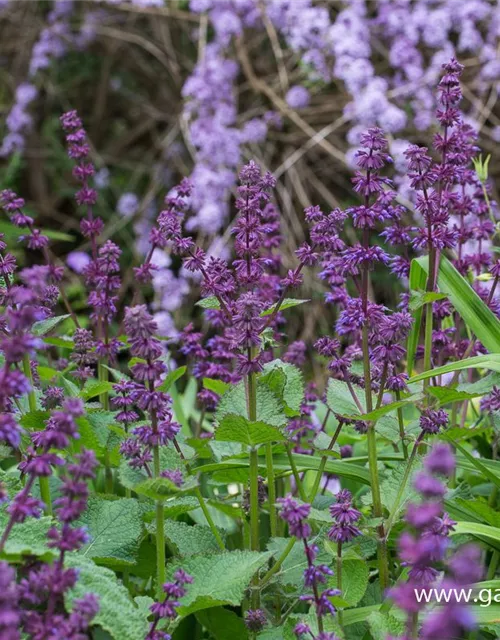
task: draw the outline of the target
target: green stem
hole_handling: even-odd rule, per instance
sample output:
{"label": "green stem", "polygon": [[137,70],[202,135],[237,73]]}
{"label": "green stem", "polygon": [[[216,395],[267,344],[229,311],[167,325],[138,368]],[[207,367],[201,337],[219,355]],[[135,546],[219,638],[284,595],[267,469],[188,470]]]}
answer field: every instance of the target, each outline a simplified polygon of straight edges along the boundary
{"label": "green stem", "polygon": [[[164,511],[163,502],[159,500],[156,503],[156,541],[157,563],[157,592],[159,598],[164,599],[164,595],[162,587],[166,580],[166,566],[165,545],[164,522]],[[153,470],[154,478],[159,478],[161,469],[160,464],[160,455],[159,446],[153,447]]]}
{"label": "green stem", "polygon": [[500,551],[494,550],[492,554],[486,578],[486,580],[493,580],[495,577],[499,562],[500,558]]}
{"label": "green stem", "polygon": [[[37,409],[37,403],[33,380],[29,355],[27,353],[23,359],[23,371],[29,382],[30,390],[28,393],[28,401],[30,412],[35,412]],[[53,515],[49,481],[49,477],[39,477],[39,486],[41,499],[45,506],[45,514],[49,516]]]}
{"label": "green stem", "polygon": [[307,498],[304,487],[294,460],[293,455],[291,444],[287,444],[286,447],[287,454],[292,472],[295,480],[300,497],[302,501],[307,502]]}
{"label": "green stem", "polygon": [[[250,513],[251,547],[252,551],[259,551],[259,517],[258,484],[258,456],[256,448],[250,449]],[[260,605],[260,595],[257,575],[252,582],[252,608],[257,609]]]}
{"label": "green stem", "polygon": [[[308,501],[312,504],[317,495],[321,481],[326,465],[329,456],[325,454],[321,459],[311,493]],[[341,430],[343,425],[342,421],[339,421],[337,428],[332,437],[327,450],[330,451],[332,450],[336,442]]]}
{"label": "green stem", "polygon": [[[399,432],[402,446],[404,459],[407,460],[408,458],[408,449],[405,438],[405,430],[404,425],[402,408],[400,406],[397,410],[397,415],[399,428]],[[399,401],[401,400],[401,395],[399,390],[395,392],[396,400]]]}
{"label": "green stem", "polygon": [[[433,329],[433,313],[432,304],[430,303],[426,305],[425,325],[424,352],[424,371],[431,370],[432,337]],[[431,377],[424,379],[424,391],[430,383]]]}
{"label": "green stem", "polygon": [[[373,515],[377,518],[382,518],[383,512],[380,491],[375,423],[368,423],[367,436],[368,461],[371,484],[373,509]],[[384,530],[384,524],[378,525],[378,552],[379,574],[380,584],[383,591],[388,587],[388,556],[386,538]],[[371,376],[368,340],[368,329],[365,322],[362,332],[362,340],[363,360],[365,383],[365,394],[367,413],[372,410]]]}
{"label": "green stem", "polygon": [[257,551],[259,550],[259,513],[258,490],[258,456],[256,448],[252,448],[250,451],[250,514],[251,542],[251,549]]}
{"label": "green stem", "polygon": [[[342,542],[338,542],[337,547],[336,569],[337,585],[337,589],[342,592]],[[341,627],[343,626],[343,612],[340,610],[338,610],[338,620]]]}
{"label": "green stem", "polygon": [[276,538],[277,534],[277,521],[276,498],[275,478],[273,460],[273,450],[272,443],[266,443],[266,463],[267,469],[268,491],[268,501],[271,536]]}
{"label": "green stem", "polygon": [[287,545],[283,551],[281,555],[276,562],[268,571],[262,579],[260,583],[260,588],[263,588],[270,580],[274,574],[278,572],[284,562],[292,550],[296,542],[296,538],[290,538]]}
{"label": "green stem", "polygon": [[[110,454],[106,445],[104,454],[105,476],[105,489],[106,493],[111,494],[113,493],[113,474],[110,462]],[[99,381],[106,382],[109,380],[108,371],[101,360],[98,365],[98,377]],[[109,392],[103,392],[99,397],[101,405],[104,411],[109,411]]]}
{"label": "green stem", "polygon": [[[200,486],[196,486],[194,493],[204,514],[208,524],[220,549],[225,550],[224,542],[215,524],[199,487]],[[191,473],[190,466],[184,455],[176,438],[174,438],[173,441],[174,446],[182,461],[185,466],[187,473]]]}
{"label": "green stem", "polygon": [[388,536],[392,527],[400,505],[401,498],[405,490],[412,468],[418,448],[423,437],[423,432],[421,432],[416,441],[407,463],[402,480],[399,487],[392,509],[386,524],[386,536]]}
{"label": "green stem", "polygon": [[225,550],[225,545],[220,533],[215,524],[204,499],[198,486],[195,490],[195,495],[198,501],[206,519],[209,526],[213,534],[220,549],[223,551]]}

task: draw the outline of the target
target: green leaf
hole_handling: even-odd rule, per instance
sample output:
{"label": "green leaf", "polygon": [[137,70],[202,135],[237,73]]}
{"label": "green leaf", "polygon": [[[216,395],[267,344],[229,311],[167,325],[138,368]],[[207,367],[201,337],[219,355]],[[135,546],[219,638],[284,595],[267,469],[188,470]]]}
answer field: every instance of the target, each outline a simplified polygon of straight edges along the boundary
{"label": "green leaf", "polygon": [[[350,559],[342,559],[342,579],[341,598],[351,606],[356,606],[364,595],[368,585],[369,577],[369,569],[367,564],[364,560]],[[336,575],[329,580],[329,586],[333,588],[337,588]]]}
{"label": "green leaf", "polygon": [[44,343],[66,349],[73,349],[74,343],[72,339],[66,336],[58,337],[54,337],[50,336],[43,339]]}
{"label": "green leaf", "polygon": [[203,387],[217,394],[217,395],[222,396],[231,386],[231,385],[220,380],[208,378],[203,378]]}
{"label": "green leaf", "polygon": [[[302,589],[303,585],[304,571],[307,567],[307,561],[304,554],[304,548],[300,541],[295,544],[283,563],[279,571],[273,576],[272,580],[282,585],[291,586]],[[273,538],[268,542],[267,550],[271,552],[276,560],[281,555],[289,543],[289,539],[283,538]],[[317,559],[317,564],[329,564],[331,559],[325,551],[321,550]]]}
{"label": "green leaf", "polygon": [[411,290],[410,294],[409,309],[412,313],[429,303],[446,298],[448,296],[442,293],[421,291],[417,290]]}
{"label": "green leaf", "polygon": [[458,521],[450,535],[468,534],[476,536],[480,538],[485,538],[493,540],[496,542],[500,542],[500,528],[495,527],[474,522]]}
{"label": "green leaf", "polygon": [[221,607],[217,607],[196,612],[196,617],[198,621],[212,636],[218,640],[248,640],[248,632],[245,625],[244,620],[232,611]]}
{"label": "green leaf", "polygon": [[171,386],[186,373],[187,367],[185,366],[181,366],[174,370],[169,372],[161,384],[158,389],[163,392],[168,392]]}
{"label": "green leaf", "polygon": [[[419,306],[413,313],[414,322],[409,335],[407,345],[407,360],[408,374],[410,377],[415,364],[415,358],[419,340],[423,311],[423,307]],[[409,287],[410,293],[417,291],[421,291],[425,288],[427,280],[427,274],[417,260],[412,260],[410,267],[409,282]]]}
{"label": "green leaf", "polygon": [[260,378],[261,382],[266,384],[279,398],[283,400],[287,408],[298,415],[304,399],[304,383],[302,373],[297,367],[292,364],[277,359],[264,365],[264,369]]}
{"label": "green leaf", "polygon": [[198,500],[192,496],[183,496],[181,497],[177,497],[167,501],[164,504],[164,514],[165,518],[173,519],[179,516],[192,511],[200,507]]}
{"label": "green leaf", "polygon": [[165,536],[168,542],[175,548],[176,554],[183,557],[187,557],[199,554],[209,554],[221,552],[218,544],[209,526],[199,525],[190,525],[186,523],[172,520],[164,520]]}
{"label": "green leaf", "polygon": [[399,620],[391,614],[374,611],[366,618],[368,623],[373,640],[385,640],[389,637],[399,637],[404,635],[405,625],[403,621]]}
{"label": "green leaf", "polygon": [[79,397],[80,393],[80,389],[75,383],[70,380],[66,378],[60,373],[58,376],[58,385],[63,387],[66,394],[72,397]]}
{"label": "green leaf", "polygon": [[58,241],[71,242],[75,242],[75,237],[72,235],[65,232],[59,231],[52,229],[43,229],[43,232],[49,239]]}
{"label": "green leaf", "polygon": [[[369,485],[370,481],[369,471],[363,466],[356,464],[357,459],[347,459],[340,461],[329,459],[326,463],[324,471],[336,475]],[[240,477],[244,478],[248,476],[248,460],[233,457],[220,462],[204,465],[197,468],[197,471],[201,473],[220,472],[226,472],[230,470],[241,471]],[[313,470],[317,470],[321,464],[321,460],[314,456],[293,453],[293,459],[299,471]],[[287,455],[278,454],[273,457],[275,470],[289,473],[290,469],[290,465]],[[266,466],[264,458],[259,458],[259,473],[264,476],[266,475]]]}
{"label": "green leaf", "polygon": [[414,376],[409,379],[408,384],[411,384],[432,377],[438,376],[456,371],[475,368],[480,369],[488,369],[494,371],[500,372],[500,353],[492,353],[468,358],[426,371]]}
{"label": "green leaf", "polygon": [[[382,503],[390,513],[393,508],[404,480],[407,464],[403,463],[397,465],[389,471],[386,476],[381,482],[380,491]],[[403,493],[399,499],[399,505],[395,514],[395,517],[404,510],[406,504],[410,501],[416,498],[416,493],[412,485],[411,479],[413,475],[419,468],[419,461],[415,459],[410,476],[406,483]],[[362,503],[366,505],[371,504],[371,496],[365,494],[362,498]]]}
{"label": "green leaf", "polygon": [[459,401],[473,399],[483,394],[477,393],[469,393],[449,387],[443,387],[433,386],[428,388],[428,392],[430,393],[439,400],[440,405],[448,404]]}
{"label": "green leaf", "polygon": [[463,447],[455,441],[450,438],[446,438],[446,432],[444,435],[445,439],[447,439],[471,462],[479,473],[490,481],[497,486],[500,487],[500,477],[493,472],[488,469],[479,459],[475,457],[471,454]]}
{"label": "green leaf", "polygon": [[204,309],[220,309],[220,303],[216,296],[210,296],[197,301],[195,304],[200,307]]}
{"label": "green leaf", "polygon": [[108,411],[99,411],[90,411],[86,414],[86,418],[88,421],[97,437],[100,444],[103,448],[107,448],[112,433],[109,428],[110,426],[115,424],[115,417],[116,413]]}
{"label": "green leaf", "polygon": [[[445,256],[441,256],[438,275],[438,285],[440,292],[445,293],[449,298],[454,307],[464,321],[485,347],[491,352],[500,352],[500,322],[498,318]],[[427,274],[428,272],[428,256],[414,259]]]}
{"label": "green leaf", "polygon": [[237,606],[241,604],[250,581],[257,571],[267,563],[272,554],[238,550],[209,556],[195,556],[183,560],[181,567],[193,577],[193,583],[189,585],[186,595],[180,600],[181,605],[177,612],[183,617],[200,610],[226,605]]}
{"label": "green leaf", "polygon": [[157,478],[149,478],[133,486],[133,489],[137,494],[145,496],[154,500],[165,500],[173,495],[190,491],[197,486],[197,481],[195,477],[191,477],[186,480],[180,488],[167,478],[163,477],[159,477]]}
{"label": "green leaf", "polygon": [[500,373],[494,372],[485,376],[474,382],[465,382],[458,385],[457,391],[472,394],[483,395],[490,392],[494,386],[500,386]]}
{"label": "green leaf", "polygon": [[37,431],[45,429],[45,424],[46,420],[50,417],[50,412],[48,411],[37,410],[28,412],[20,416],[19,421],[20,425],[26,429],[30,431]]}
{"label": "green leaf", "polygon": [[[415,402],[416,397],[414,396],[381,407],[369,413],[361,413],[346,383],[340,380],[334,379],[330,379],[328,384],[327,395],[327,405],[333,413],[355,419],[377,421],[377,432],[382,436],[392,441],[398,437],[399,428],[397,418],[388,414],[394,411],[400,406],[410,403]],[[366,403],[365,394],[363,390],[362,394],[358,392],[357,397],[360,404],[364,412],[366,409]],[[373,406],[375,406],[377,399],[373,395]]]}
{"label": "green leaf", "polygon": [[65,320],[71,316],[67,313],[66,315],[54,316],[34,323],[31,330],[31,333],[36,336],[44,336],[56,327]]}
{"label": "green leaf", "polygon": [[96,379],[87,379],[81,393],[81,397],[87,400],[105,393],[107,393],[113,389],[113,383],[106,381],[100,381]]}
{"label": "green leaf", "polygon": [[137,500],[130,498],[123,498],[116,500],[107,500],[93,495],[89,500],[87,509],[79,521],[79,525],[87,527],[90,540],[79,552],[88,558],[105,559],[112,559],[121,564],[134,564],[142,531],[142,514]]}
{"label": "green leaf", "polygon": [[[333,378],[328,381],[327,396],[327,405],[333,413],[344,416],[353,415],[361,415],[358,407],[352,396],[348,386],[345,382]],[[364,393],[358,395],[359,401],[364,410],[365,406]]]}
{"label": "green leaf", "polygon": [[138,607],[131,599],[128,591],[116,577],[112,570],[96,565],[90,560],[76,553],[66,554],[65,561],[65,566],[77,569],[79,574],[75,587],[65,595],[66,605],[71,609],[72,605],[76,599],[80,599],[88,593],[94,593],[99,599],[99,611],[93,620],[93,624],[97,625],[109,633],[114,640],[137,640],[146,636],[150,627],[145,610]]}
{"label": "green leaf", "polygon": [[[279,399],[265,384],[258,380],[257,387],[257,421],[265,423],[276,427],[280,427],[285,425],[287,421],[287,417],[284,412],[283,404]],[[246,396],[244,382],[240,383],[230,388],[222,397],[219,403],[216,414],[216,420],[220,423],[224,417],[229,414],[233,414],[247,418],[248,417]]]}
{"label": "green leaf", "polygon": [[[280,306],[280,312],[285,310],[311,301],[308,299],[299,299],[285,298]],[[267,316],[272,314],[276,307],[277,302],[261,313],[261,316]]]}
{"label": "green leaf", "polygon": [[[42,517],[38,519],[29,518],[22,523],[18,523],[14,525],[10,534],[8,537],[3,550],[2,557],[15,557],[27,555],[40,557],[41,556],[48,559],[54,555],[54,550],[47,547],[47,533],[52,525],[52,518],[48,517]],[[9,515],[4,509],[0,513],[0,530],[4,530],[9,520]]]}
{"label": "green leaf", "polygon": [[286,440],[286,438],[280,429],[267,424],[263,422],[251,422],[244,417],[232,414],[226,414],[215,430],[215,439],[219,441],[234,442],[238,442],[252,447],[262,444]]}
{"label": "green leaf", "polygon": [[58,370],[54,369],[50,367],[42,366],[38,366],[37,369],[38,374],[41,380],[49,382],[55,378],[58,374]]}

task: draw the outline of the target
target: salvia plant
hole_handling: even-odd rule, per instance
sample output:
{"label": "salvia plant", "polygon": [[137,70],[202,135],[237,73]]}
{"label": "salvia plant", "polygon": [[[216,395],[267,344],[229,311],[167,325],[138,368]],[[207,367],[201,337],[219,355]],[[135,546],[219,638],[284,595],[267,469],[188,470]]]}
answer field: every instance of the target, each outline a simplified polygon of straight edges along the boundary
{"label": "salvia plant", "polygon": [[[3,237],[0,241],[0,442],[0,639],[223,639],[414,640],[491,639],[500,635],[498,563],[500,558],[498,419],[500,407],[500,328],[498,294],[500,263],[496,260],[497,208],[490,194],[487,159],[480,157],[474,129],[461,116],[460,64],[453,58],[444,64],[437,91],[436,129],[432,149],[410,144],[405,152],[411,199],[403,201],[393,186],[387,140],[381,128],[369,127],[360,137],[353,183],[353,205],[326,212],[314,205],[304,211],[309,237],[295,252],[294,264],[282,264],[280,215],[272,196],[277,181],[252,160],[239,169],[230,253],[222,257],[197,243],[191,222],[193,187],[187,178],[168,194],[150,232],[145,260],[128,268],[94,207],[99,198],[86,130],[76,110],[60,116],[61,131],[73,166],[72,178],[88,255],[80,269],[87,294],[84,306],[75,303],[65,268],[19,194],[3,189],[0,205],[26,251],[21,252]],[[190,274],[202,293],[189,323],[175,340],[158,329],[151,298],[159,253],[169,255],[176,269]],[[287,340],[287,319],[304,300],[306,278],[319,277],[327,291],[324,302],[336,320],[313,344]],[[374,298],[372,282],[384,269],[406,289],[394,310]],[[311,359],[323,373],[308,383]],[[121,293],[126,279],[133,291],[124,302]],[[297,90],[288,100],[303,101]]]}

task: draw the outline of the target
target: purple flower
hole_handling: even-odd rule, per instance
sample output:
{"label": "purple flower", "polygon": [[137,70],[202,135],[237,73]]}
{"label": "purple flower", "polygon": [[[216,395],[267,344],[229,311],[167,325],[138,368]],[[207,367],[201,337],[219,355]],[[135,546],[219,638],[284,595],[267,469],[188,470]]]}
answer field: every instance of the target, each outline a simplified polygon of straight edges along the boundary
{"label": "purple flower", "polygon": [[254,610],[249,609],[245,614],[245,625],[250,632],[257,633],[263,630],[267,623],[266,615],[262,609],[258,609]]}
{"label": "purple flower", "polygon": [[67,255],[66,260],[67,265],[74,271],[79,274],[83,273],[85,269],[90,263],[91,259],[86,253],[79,251],[73,251]]}
{"label": "purple flower", "polygon": [[442,409],[435,410],[431,409],[425,409],[422,413],[419,420],[420,426],[423,432],[427,434],[435,434],[439,432],[442,427],[446,427],[448,423],[448,415],[446,411]]}
{"label": "purple flower", "polygon": [[288,105],[293,109],[300,109],[304,108],[308,106],[310,102],[310,94],[308,90],[304,87],[300,85],[297,85],[290,88],[286,94],[285,99]]}
{"label": "purple flower", "polygon": [[174,581],[163,584],[162,588],[166,595],[166,599],[162,602],[157,602],[150,606],[150,610],[155,616],[145,640],[155,640],[159,637],[157,634],[156,628],[161,619],[174,619],[177,615],[177,609],[180,605],[179,599],[183,597],[186,593],[185,585],[193,583],[193,578],[181,569],[174,572]]}
{"label": "purple flower", "polygon": [[21,636],[20,633],[20,624],[21,618],[18,601],[19,599],[15,577],[15,571],[5,562],[0,562],[0,638],[7,640],[19,640]]}
{"label": "purple flower", "polygon": [[139,204],[139,200],[136,194],[132,193],[124,193],[120,198],[117,204],[117,210],[120,215],[124,217],[133,217],[136,212],[137,212]]}

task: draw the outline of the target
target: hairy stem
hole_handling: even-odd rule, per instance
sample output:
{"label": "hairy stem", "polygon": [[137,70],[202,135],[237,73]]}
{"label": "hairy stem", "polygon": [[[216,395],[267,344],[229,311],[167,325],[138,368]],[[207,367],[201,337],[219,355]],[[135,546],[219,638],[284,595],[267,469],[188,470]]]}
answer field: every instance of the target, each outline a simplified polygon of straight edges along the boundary
{"label": "hairy stem", "polygon": [[[337,545],[336,569],[337,585],[337,589],[342,592],[342,542],[339,541]],[[339,624],[342,628],[343,622],[343,612],[340,610],[338,610],[338,618]]]}
{"label": "hairy stem", "polygon": [[[402,408],[401,407],[397,409],[397,414],[399,430],[399,434],[400,436],[404,459],[407,460],[408,458],[408,449],[405,438],[405,430],[404,425]],[[401,400],[401,395],[399,390],[395,392],[396,400],[399,401]]]}
{"label": "hairy stem", "polygon": [[305,491],[302,480],[298,471],[297,467],[293,458],[293,453],[291,445],[287,442],[286,449],[288,458],[290,465],[297,487],[300,498],[305,502],[307,501],[307,497]]}
{"label": "hairy stem", "polygon": [[[258,489],[258,456],[256,448],[250,449],[250,519],[251,541],[251,549],[254,551],[259,551],[259,512]],[[252,608],[257,609],[260,605],[260,594],[257,575],[252,582]]]}
{"label": "hairy stem", "polygon": [[276,538],[277,532],[277,521],[276,498],[275,478],[273,460],[273,450],[272,443],[266,443],[266,462],[268,486],[268,502],[270,521],[271,536]]}
{"label": "hairy stem", "polygon": [[418,436],[408,460],[406,466],[392,509],[386,524],[386,536],[388,536],[392,527],[400,505],[400,502],[406,487],[419,446],[423,438],[423,431]]}
{"label": "hairy stem", "polygon": [[[159,598],[164,599],[164,595],[162,586],[166,581],[166,566],[165,545],[164,522],[164,511],[163,502],[159,500],[156,503],[156,542],[157,564],[157,590]],[[161,469],[160,464],[160,458],[159,445],[153,446],[153,473],[155,478],[159,478]]]}
{"label": "hairy stem", "polygon": [[[321,459],[311,493],[309,497],[309,502],[312,504],[317,495],[320,486],[321,480],[329,457],[326,453]],[[342,421],[339,421],[337,428],[330,441],[327,451],[331,451],[333,448],[337,440],[343,425]]]}
{"label": "hairy stem", "polygon": [[[218,545],[221,550],[225,550],[225,545],[220,533],[215,524],[199,487],[197,485],[194,492],[204,515]],[[176,438],[174,438],[173,441],[174,446],[185,466],[187,473],[191,473],[190,466],[184,455]]]}
{"label": "hairy stem", "polygon": [[[23,371],[25,375],[29,380],[30,390],[28,394],[28,401],[30,412],[35,412],[37,409],[37,404],[29,355],[25,354],[23,361]],[[40,495],[45,507],[44,511],[46,515],[51,516],[53,515],[49,479],[50,478],[40,476],[39,481]]]}
{"label": "hairy stem", "polygon": [[[110,462],[110,454],[106,445],[104,454],[105,472],[105,491],[109,494],[113,493],[113,474]],[[105,362],[101,360],[98,364],[98,377],[99,381],[106,382],[108,381],[108,371],[105,366]],[[109,392],[103,392],[99,397],[101,405],[104,411],[109,411]]]}

